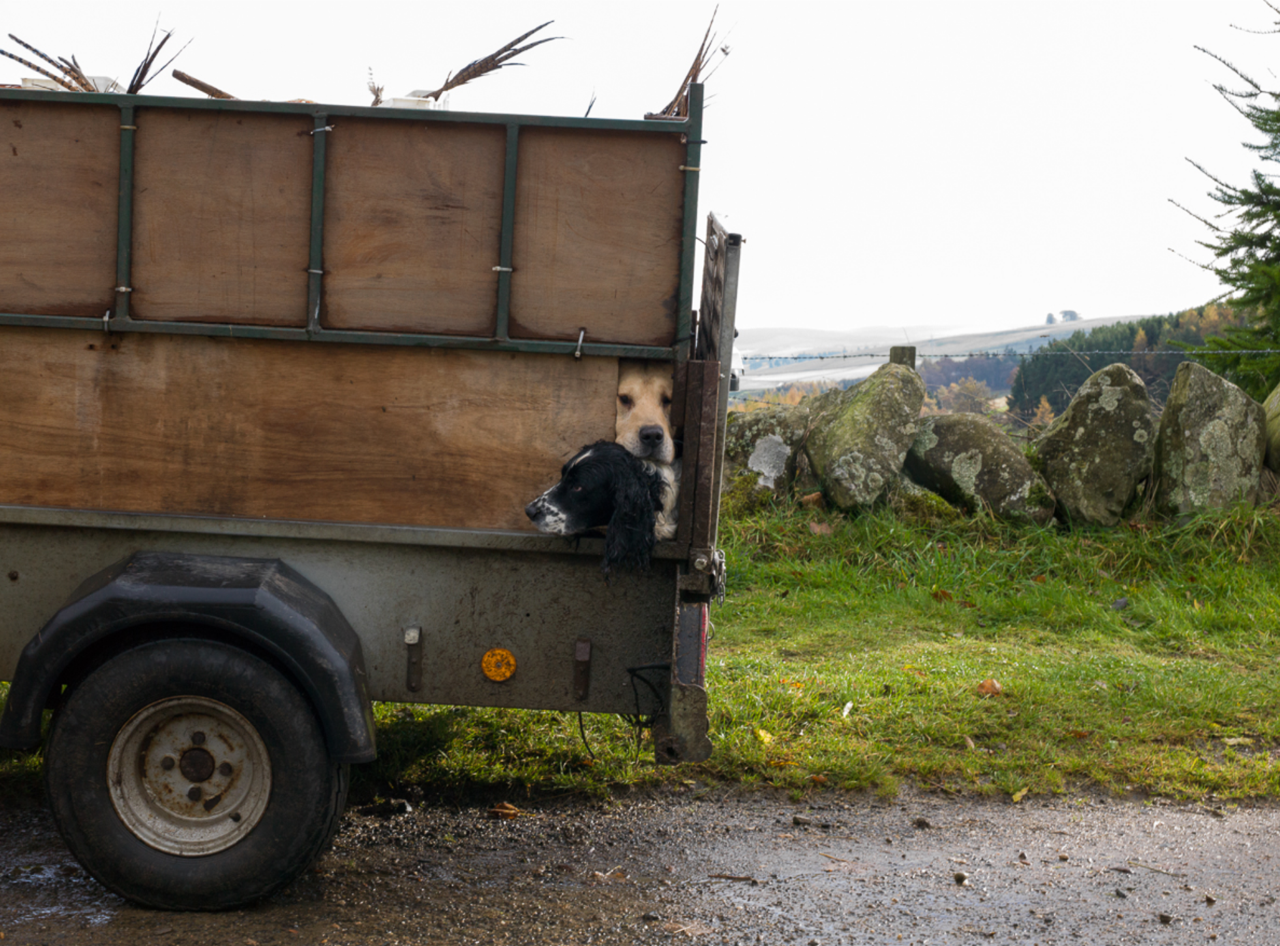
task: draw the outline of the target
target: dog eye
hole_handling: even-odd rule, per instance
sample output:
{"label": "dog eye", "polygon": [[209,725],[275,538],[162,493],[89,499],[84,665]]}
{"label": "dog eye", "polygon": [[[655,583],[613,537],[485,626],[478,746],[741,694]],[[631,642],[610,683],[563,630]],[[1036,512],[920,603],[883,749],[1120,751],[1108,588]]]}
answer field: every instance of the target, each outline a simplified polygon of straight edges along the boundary
{"label": "dog eye", "polygon": [[671,406],[672,402],[671,398],[667,396],[663,396],[661,402],[663,407],[667,407]]}
{"label": "dog eye", "polygon": [[627,395],[619,395],[618,398],[620,404],[625,408],[630,409],[633,405],[633,401],[631,397]]}

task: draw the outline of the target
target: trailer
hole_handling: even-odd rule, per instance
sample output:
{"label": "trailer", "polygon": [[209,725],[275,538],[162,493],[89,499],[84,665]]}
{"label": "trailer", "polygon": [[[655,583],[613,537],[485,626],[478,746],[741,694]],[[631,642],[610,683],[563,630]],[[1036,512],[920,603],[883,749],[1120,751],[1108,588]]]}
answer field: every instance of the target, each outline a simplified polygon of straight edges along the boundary
{"label": "trailer", "polygon": [[[687,118],[628,121],[0,89],[0,628],[0,680],[11,681],[0,722],[0,747],[43,748],[48,799],[61,834],[88,872],[120,895],[160,908],[219,909],[254,900],[294,879],[330,843],[345,801],[349,765],[376,757],[371,700],[629,714],[648,725],[661,764],[709,757],[704,669],[708,605],[724,586],[715,530],[741,238],[709,217],[701,236],[697,203],[702,141],[702,86],[690,87]],[[582,445],[613,437],[619,365],[626,358],[670,363],[674,377],[672,425],[683,445],[677,538],[659,543],[647,571],[601,575],[602,539],[538,535],[522,511]],[[694,310],[695,259],[704,260],[700,305]]]}

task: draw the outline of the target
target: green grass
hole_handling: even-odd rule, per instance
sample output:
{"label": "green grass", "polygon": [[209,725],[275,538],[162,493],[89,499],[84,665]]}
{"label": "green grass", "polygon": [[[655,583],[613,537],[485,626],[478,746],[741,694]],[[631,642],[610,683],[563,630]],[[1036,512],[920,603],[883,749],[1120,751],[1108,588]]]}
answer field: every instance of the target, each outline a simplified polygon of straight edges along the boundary
{"label": "green grass", "polygon": [[[589,716],[584,721],[594,760],[582,743],[576,714],[381,704],[376,709],[380,758],[355,774],[356,798],[399,792],[415,784],[434,795],[610,794],[622,786],[693,782],[779,786],[798,794],[833,787],[893,792],[903,781],[950,792],[1046,793],[1081,788],[1234,798],[1280,795],[1280,769],[1271,761],[1280,744],[1280,700],[1275,671],[1280,656],[1280,518],[1271,510],[1240,507],[1178,527],[1144,523],[1107,531],[1018,528],[977,517],[944,527],[915,526],[884,512],[855,518],[766,507],[721,523],[730,572],[729,598],[713,610],[714,634],[707,662],[715,756],[707,763],[657,769],[648,741],[637,755],[633,730],[620,718]],[[0,752],[0,793],[38,792],[38,754]],[[983,697],[978,686],[988,678],[1000,682],[1002,694]]]}

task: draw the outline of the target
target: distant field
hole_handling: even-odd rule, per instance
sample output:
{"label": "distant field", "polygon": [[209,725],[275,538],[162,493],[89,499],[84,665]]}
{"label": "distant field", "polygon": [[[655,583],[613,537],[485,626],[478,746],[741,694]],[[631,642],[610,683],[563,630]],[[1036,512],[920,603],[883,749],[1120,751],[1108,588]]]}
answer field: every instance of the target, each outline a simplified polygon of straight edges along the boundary
{"label": "distant field", "polygon": [[777,365],[766,368],[749,368],[740,381],[740,390],[759,390],[797,381],[848,380],[866,377],[887,360],[888,347],[895,345],[915,345],[919,358],[979,352],[1003,353],[1011,348],[1015,353],[1034,351],[1056,339],[1068,338],[1078,331],[1089,332],[1092,328],[1151,317],[1147,314],[1121,317],[1093,319],[1007,330],[933,336],[928,327],[911,327],[895,329],[873,328],[845,333],[798,329],[742,329],[735,343],[735,353],[745,358],[772,355],[791,357],[818,354],[856,353],[860,349],[874,354]]}

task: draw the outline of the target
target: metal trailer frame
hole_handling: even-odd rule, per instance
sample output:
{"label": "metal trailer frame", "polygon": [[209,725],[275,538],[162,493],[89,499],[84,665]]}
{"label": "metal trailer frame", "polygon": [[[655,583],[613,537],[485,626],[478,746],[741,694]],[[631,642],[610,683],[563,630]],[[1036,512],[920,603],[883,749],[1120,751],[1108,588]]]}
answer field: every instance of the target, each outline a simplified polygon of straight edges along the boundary
{"label": "metal trailer frame", "polygon": [[[672,416],[686,421],[686,453],[707,458],[697,490],[684,483],[681,535],[658,546],[650,572],[601,580],[598,564],[603,542],[494,531],[137,513],[0,505],[0,601],[6,599],[4,622],[34,633],[88,576],[138,551],[279,559],[297,567],[335,600],[362,639],[370,699],[625,713],[652,720],[656,757],[666,763],[709,756],[704,679],[706,607],[723,588],[723,560],[713,551],[741,240],[710,219],[704,242],[697,237],[697,202],[702,140],[702,85],[691,86],[688,119],[628,121],[96,94],[0,90],[0,100],[62,101],[119,106],[121,130],[115,306],[101,319],[0,312],[0,338],[6,325],[227,337],[657,359],[675,363],[678,401]],[[129,315],[135,110],[150,107],[309,115],[314,120],[307,328],[133,320]],[[420,122],[460,122],[504,125],[507,131],[496,330],[485,337],[323,329],[320,324],[326,136],[337,122],[350,116]],[[521,129],[529,126],[680,134],[685,146],[683,219],[676,335],[672,347],[515,339],[508,334],[516,176]],[[520,656],[522,673],[501,685],[466,677],[486,649],[498,644]],[[692,307],[696,243],[706,243],[701,326]],[[0,639],[0,675],[13,670]],[[466,624],[469,632],[459,637],[443,629]],[[422,668],[431,659],[436,682]]]}

